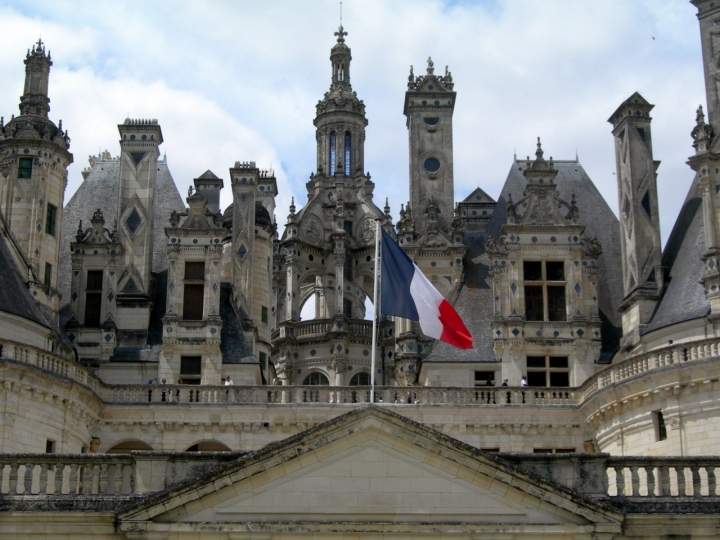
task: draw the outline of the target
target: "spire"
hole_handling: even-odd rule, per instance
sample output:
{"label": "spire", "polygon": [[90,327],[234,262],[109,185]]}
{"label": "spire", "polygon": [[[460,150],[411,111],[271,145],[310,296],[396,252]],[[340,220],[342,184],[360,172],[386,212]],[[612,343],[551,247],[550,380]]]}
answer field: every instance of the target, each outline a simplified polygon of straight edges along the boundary
{"label": "spire", "polygon": [[45,47],[40,39],[28,53],[24,61],[26,68],[24,91],[20,104],[20,110],[22,115],[32,114],[47,117],[50,109],[49,103],[48,92],[49,73],[52,63],[49,52],[46,56]]}

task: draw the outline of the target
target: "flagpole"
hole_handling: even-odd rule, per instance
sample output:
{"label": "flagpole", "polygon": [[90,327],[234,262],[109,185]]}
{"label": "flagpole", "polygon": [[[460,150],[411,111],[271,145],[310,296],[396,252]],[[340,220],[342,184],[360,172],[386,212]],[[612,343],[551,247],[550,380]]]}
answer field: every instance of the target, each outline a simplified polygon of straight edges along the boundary
{"label": "flagpole", "polygon": [[380,249],[380,220],[376,218],[375,245],[375,257],[374,280],[374,297],[373,304],[374,312],[372,332],[371,377],[371,383],[370,402],[375,403],[374,395],[376,355],[377,341],[377,322],[380,315],[378,307],[378,285],[379,271]]}

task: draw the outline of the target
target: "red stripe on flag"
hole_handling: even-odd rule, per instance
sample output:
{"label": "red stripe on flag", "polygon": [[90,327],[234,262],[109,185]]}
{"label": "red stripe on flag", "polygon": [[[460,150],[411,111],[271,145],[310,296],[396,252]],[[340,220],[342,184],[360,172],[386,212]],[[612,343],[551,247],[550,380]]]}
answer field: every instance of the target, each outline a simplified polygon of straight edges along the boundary
{"label": "red stripe on flag", "polygon": [[458,314],[447,300],[443,300],[439,306],[440,317],[439,318],[443,326],[442,334],[440,340],[462,349],[471,349],[473,346],[472,336],[466,327]]}

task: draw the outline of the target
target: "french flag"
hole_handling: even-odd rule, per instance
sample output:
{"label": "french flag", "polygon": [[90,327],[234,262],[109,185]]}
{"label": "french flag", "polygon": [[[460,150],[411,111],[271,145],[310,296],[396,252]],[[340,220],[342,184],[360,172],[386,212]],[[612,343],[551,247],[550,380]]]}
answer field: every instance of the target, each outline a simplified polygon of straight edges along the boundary
{"label": "french flag", "polygon": [[435,288],[415,264],[394,241],[388,233],[382,230],[382,243],[381,298],[380,309],[382,314],[400,317],[415,321],[419,321],[423,334],[450,344],[460,349],[471,349],[473,345],[472,337],[459,315],[450,304]]}

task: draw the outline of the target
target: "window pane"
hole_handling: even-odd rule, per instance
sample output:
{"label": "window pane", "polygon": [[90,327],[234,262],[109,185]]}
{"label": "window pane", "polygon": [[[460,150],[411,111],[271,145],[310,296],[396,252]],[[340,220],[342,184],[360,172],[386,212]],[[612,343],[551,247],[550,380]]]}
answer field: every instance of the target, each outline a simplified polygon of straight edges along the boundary
{"label": "window pane", "polygon": [[205,267],[204,262],[185,262],[185,279],[190,280],[204,280],[204,273]]}
{"label": "window pane", "polygon": [[524,275],[524,281],[542,281],[542,261],[524,261],[523,265]]}
{"label": "window pane", "polygon": [[49,204],[47,205],[46,222],[46,233],[55,236],[56,218],[56,214],[57,208],[53,205]]}
{"label": "window pane", "polygon": [[51,286],[52,276],[52,265],[46,262],[44,269],[44,280],[45,294],[49,294]]}
{"label": "window pane", "polygon": [[549,281],[564,281],[564,262],[556,262],[546,261],[546,279]]}
{"label": "window pane", "polygon": [[546,377],[546,373],[547,372],[543,371],[538,372],[527,372],[528,382],[528,386],[543,387],[547,386]]}
{"label": "window pane", "polygon": [[97,291],[102,291],[103,275],[103,270],[97,271],[88,271],[87,275],[87,279],[86,290]]}
{"label": "window pane", "polygon": [[557,387],[569,387],[569,372],[550,372],[550,386]]}
{"label": "window pane", "polygon": [[349,386],[369,386],[371,381],[370,380],[370,374],[366,373],[357,373],[350,381]]}
{"label": "window pane", "polygon": [[336,159],[336,132],[331,132],[329,140],[329,164],[328,171],[331,176],[335,173]]}
{"label": "window pane", "polygon": [[345,256],[343,271],[344,279],[348,281],[352,281],[352,260],[349,254]]}
{"label": "window pane", "polygon": [[533,452],[535,454],[552,454],[552,449],[534,449]]}
{"label": "window pane", "polygon": [[347,318],[352,318],[352,302],[346,299],[343,299],[343,308],[344,316]]}
{"label": "window pane", "polygon": [[351,136],[350,132],[346,132],[344,139],[344,172],[347,177],[351,174]]}
{"label": "window pane", "polygon": [[486,385],[489,379],[492,386],[494,383],[494,376],[495,372],[491,371],[475,371],[474,378],[476,385]]}
{"label": "window pane", "polygon": [[548,321],[566,321],[565,296],[565,286],[547,286],[548,298]]}
{"label": "window pane", "polygon": [[261,322],[264,323],[268,323],[268,310],[266,306],[262,306],[261,309]]}
{"label": "window pane", "polygon": [[101,307],[101,303],[102,293],[98,292],[90,292],[86,294],[85,317],[84,326],[90,328],[96,328],[100,327]]}
{"label": "window pane", "polygon": [[549,366],[552,368],[567,368],[568,366],[568,358],[566,357],[550,357],[549,360]]}
{"label": "window pane", "polygon": [[525,286],[525,298],[526,320],[531,321],[540,321],[544,320],[543,299],[542,287],[532,286]]}
{"label": "window pane", "polygon": [[184,295],[183,318],[185,320],[202,320],[203,314],[203,305],[204,285],[186,284],[184,287]]}
{"label": "window pane", "polygon": [[545,360],[545,356],[536,357],[538,356],[527,356],[527,368],[546,368]]}
{"label": "window pane", "polygon": [[181,366],[180,370],[182,375],[201,375],[201,356],[182,356],[181,359]]}
{"label": "window pane", "polygon": [[30,179],[32,175],[32,165],[33,163],[32,158],[19,158],[18,179]]}
{"label": "window pane", "polygon": [[303,384],[306,385],[312,385],[329,386],[329,382],[327,377],[323,374],[318,372],[308,375]]}

